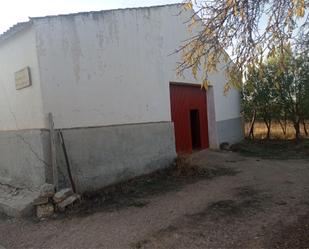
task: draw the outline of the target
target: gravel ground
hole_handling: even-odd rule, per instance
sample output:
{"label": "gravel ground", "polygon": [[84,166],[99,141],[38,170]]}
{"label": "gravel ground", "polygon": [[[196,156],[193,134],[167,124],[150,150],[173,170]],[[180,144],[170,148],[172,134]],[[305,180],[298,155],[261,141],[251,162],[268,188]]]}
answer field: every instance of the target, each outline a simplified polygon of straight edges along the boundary
{"label": "gravel ground", "polygon": [[[101,198],[90,198],[85,202],[91,202],[91,205],[83,204],[65,215],[43,221],[39,221],[33,218],[25,219],[11,219],[4,217],[0,217],[0,244],[6,248],[141,248],[298,248],[309,248],[309,161],[305,159],[282,160],[260,159],[252,157],[245,157],[235,153],[225,152],[202,151],[194,154],[191,158],[191,163],[206,168],[211,175],[207,174],[199,177],[178,178],[174,181],[171,177],[165,178],[155,177],[127,186],[130,190],[116,198],[110,197],[104,202],[100,202]],[[134,191],[132,186],[137,187]]]}

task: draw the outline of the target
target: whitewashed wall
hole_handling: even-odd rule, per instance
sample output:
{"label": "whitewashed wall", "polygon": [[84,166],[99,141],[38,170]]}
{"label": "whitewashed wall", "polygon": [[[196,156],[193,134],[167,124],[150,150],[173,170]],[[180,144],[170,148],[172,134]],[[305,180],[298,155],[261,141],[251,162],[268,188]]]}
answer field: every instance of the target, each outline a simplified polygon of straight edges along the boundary
{"label": "whitewashed wall", "polygon": [[241,102],[240,93],[238,90],[232,89],[226,94],[228,95],[224,95],[224,87],[227,81],[226,77],[225,77],[224,73],[217,73],[209,78],[214,86],[214,97],[215,103],[216,121],[221,121],[231,119],[239,118],[241,115],[240,116],[241,108]]}
{"label": "whitewashed wall", "polygon": [[[217,66],[218,71],[212,74],[209,79],[214,91],[214,100],[216,121],[220,121],[240,117],[240,92],[234,89],[230,90],[226,96],[224,94],[224,87],[227,82],[223,64]],[[186,12],[182,12],[182,15],[177,15],[179,12],[179,7],[175,6],[165,14],[169,17],[164,27],[165,41],[166,48],[165,49],[165,54],[170,54],[177,48],[184,44],[184,41],[195,35],[194,31],[190,33],[185,23],[187,23],[189,19],[193,14],[188,11]],[[169,81],[187,83],[200,84],[199,78],[201,79],[202,72],[198,72],[198,80],[193,78],[190,68],[185,72],[183,77],[179,77],[175,72],[175,64],[181,61],[181,54],[179,53],[168,57],[166,66],[168,69],[168,77]],[[200,27],[196,27],[198,30]]]}
{"label": "whitewashed wall", "polygon": [[[37,30],[37,44],[43,95],[44,113],[50,112],[54,114],[56,127],[67,128],[148,122],[171,121],[170,111],[169,82],[182,82],[195,83],[189,72],[185,78],[177,78],[175,70],[180,55],[169,55],[186,39],[192,35],[188,33],[185,22],[190,14],[186,12],[185,16],[179,16],[179,6],[174,5],[162,7],[117,10],[38,19],[34,19],[34,24]],[[213,77],[216,117],[217,121],[232,118],[239,116],[239,95],[235,92],[231,92],[227,97],[223,97],[224,76],[218,74]]]}
{"label": "whitewashed wall", "polygon": [[[0,41],[0,130],[15,130],[39,128],[44,128],[44,120],[39,75],[36,48],[35,31],[30,27],[4,41]],[[20,90],[16,90],[15,85],[15,72],[27,66],[30,67],[32,83],[32,86]]]}

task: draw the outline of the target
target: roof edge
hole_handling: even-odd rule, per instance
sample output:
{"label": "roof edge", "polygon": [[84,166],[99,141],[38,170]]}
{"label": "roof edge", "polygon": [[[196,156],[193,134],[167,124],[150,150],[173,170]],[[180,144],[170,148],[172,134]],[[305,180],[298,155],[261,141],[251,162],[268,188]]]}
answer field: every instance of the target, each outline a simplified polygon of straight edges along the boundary
{"label": "roof edge", "polygon": [[9,28],[8,30],[1,34],[0,35],[0,42],[2,42],[14,36],[18,33],[22,31],[31,26],[32,26],[33,23],[30,19],[29,21],[23,22],[18,23]]}
{"label": "roof edge", "polygon": [[180,2],[178,2],[170,4],[162,5],[145,6],[141,7],[133,7],[125,8],[111,9],[95,11],[89,11],[72,13],[68,14],[50,15],[38,17],[29,17],[29,21],[23,22],[18,23],[9,28],[9,29],[1,34],[0,35],[0,42],[2,42],[14,36],[18,33],[31,26],[35,20],[46,19],[50,18],[65,17],[81,15],[86,14],[97,14],[107,12],[115,11],[132,10],[144,9],[157,8],[172,6],[181,6],[184,4]]}
{"label": "roof edge", "polygon": [[150,6],[136,7],[120,8],[110,9],[94,11],[88,11],[72,13],[64,14],[51,15],[35,17],[29,17],[30,20],[36,20],[50,18],[64,17],[81,15],[86,14],[97,14],[107,12],[115,11],[134,10],[144,9],[157,8],[173,6],[183,6],[183,3],[179,2],[177,4],[177,2],[175,3],[168,4],[162,5],[154,5]]}

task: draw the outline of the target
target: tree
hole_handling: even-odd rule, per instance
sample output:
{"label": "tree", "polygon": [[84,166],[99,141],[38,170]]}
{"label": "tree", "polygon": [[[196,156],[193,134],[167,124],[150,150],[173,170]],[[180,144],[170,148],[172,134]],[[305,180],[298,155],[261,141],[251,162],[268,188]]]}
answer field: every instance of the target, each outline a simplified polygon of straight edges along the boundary
{"label": "tree", "polygon": [[257,114],[257,110],[256,108],[254,92],[253,93],[254,88],[249,82],[247,85],[246,83],[241,94],[243,111],[243,114],[245,121],[249,123],[250,121],[250,126],[248,136],[249,138],[254,140],[254,131]]}
{"label": "tree", "polygon": [[[286,45],[284,54],[278,51],[262,63],[248,68],[247,79],[243,88],[243,94],[244,110],[248,112],[245,116],[254,114],[254,118],[260,119],[264,121],[268,129],[267,138],[270,138],[270,130],[272,121],[275,119],[280,122],[283,132],[286,133],[286,125],[288,120],[293,123],[296,139],[300,139],[300,127],[302,123],[307,136],[308,131],[306,129],[305,122],[309,117],[309,58],[308,54],[294,54],[290,48]],[[281,61],[284,57],[284,62]]]}
{"label": "tree", "polygon": [[[309,61],[308,56],[302,55],[294,57],[289,58],[288,66],[285,72],[283,72],[283,80],[282,82],[286,84],[284,87],[288,94],[287,102],[288,108],[287,108],[289,116],[293,123],[295,129],[295,133],[296,139],[299,139],[300,133],[300,127],[301,123],[305,124],[305,119],[307,118],[309,105],[308,104],[308,100],[309,96],[307,91],[309,83]],[[307,133],[306,128],[304,133]]]}
{"label": "tree", "polygon": [[305,105],[303,125],[306,136],[308,136],[308,130],[306,128],[306,120],[309,120],[309,82],[308,75],[309,73],[308,72],[309,68],[308,61],[306,66],[307,68],[307,83],[305,85],[305,90],[304,107]]}
{"label": "tree", "polygon": [[245,118],[252,115],[250,128],[249,137],[254,138],[253,133],[255,120],[258,119],[262,120],[265,124],[267,128],[267,139],[270,139],[271,130],[271,126],[274,119],[275,118],[279,108],[278,101],[278,92],[276,89],[274,78],[274,66],[270,63],[264,63],[259,65],[259,67],[255,66],[248,67],[248,73],[247,80],[243,88],[243,105],[245,114]]}
{"label": "tree", "polygon": [[[305,119],[307,118],[308,108],[309,108],[308,101],[309,96],[307,90],[309,82],[309,59],[308,55],[304,54],[299,55],[292,53],[291,49],[286,49],[283,55],[279,54],[271,59],[273,63],[277,68],[277,72],[274,76],[279,94],[279,103],[280,103],[282,112],[284,112],[286,116],[293,124],[295,131],[295,135],[296,139],[300,139],[300,129],[301,123],[305,124]],[[284,57],[284,66],[283,68],[282,63],[279,58]]]}
{"label": "tree", "polygon": [[[308,52],[309,42],[309,19],[308,14],[309,0],[185,0],[184,7],[187,10],[195,10],[189,23],[190,30],[196,25],[202,26],[193,37],[179,48],[176,52],[182,52],[183,59],[178,68],[180,73],[187,69],[191,69],[194,76],[197,76],[198,69],[202,67],[204,72],[202,85],[207,89],[209,83],[208,78],[209,74],[216,70],[223,58],[227,63],[226,70],[228,78],[226,89],[233,87],[239,87],[243,78],[238,76],[239,73],[244,75],[249,65],[260,63],[264,57],[273,55],[276,49],[281,50],[283,56],[286,43],[290,43],[292,47],[297,47]],[[224,52],[229,50],[229,56]]]}

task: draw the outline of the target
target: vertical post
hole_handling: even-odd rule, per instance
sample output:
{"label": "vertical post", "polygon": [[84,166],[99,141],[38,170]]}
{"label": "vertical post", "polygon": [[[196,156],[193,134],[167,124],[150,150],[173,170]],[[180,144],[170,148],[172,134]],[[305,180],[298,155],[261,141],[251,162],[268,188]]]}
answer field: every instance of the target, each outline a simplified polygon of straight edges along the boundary
{"label": "vertical post", "polygon": [[58,135],[59,133],[60,140],[64,154],[67,168],[68,172],[68,174],[71,185],[73,192],[76,193],[76,188],[73,178],[72,174],[69,160],[67,152],[66,147],[64,140],[64,138],[61,130],[60,129]]}
{"label": "vertical post", "polygon": [[52,113],[49,113],[49,119],[50,137],[51,157],[52,170],[53,174],[53,183],[56,189],[56,192],[58,189],[58,175],[57,166],[56,153],[55,136],[54,126],[53,117]]}

